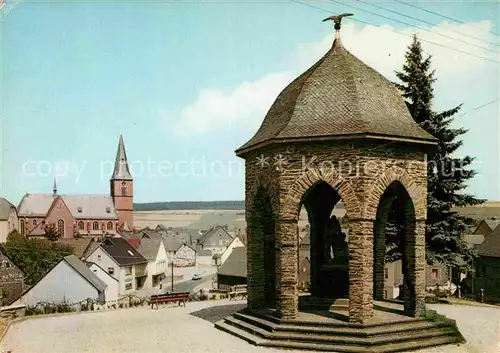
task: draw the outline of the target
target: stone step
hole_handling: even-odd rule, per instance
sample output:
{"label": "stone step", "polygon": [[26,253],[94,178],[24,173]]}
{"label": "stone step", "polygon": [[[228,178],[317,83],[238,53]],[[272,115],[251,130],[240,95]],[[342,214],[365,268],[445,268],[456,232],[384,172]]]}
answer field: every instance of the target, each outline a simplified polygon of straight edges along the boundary
{"label": "stone step", "polygon": [[352,335],[364,336],[371,335],[373,336],[391,333],[408,332],[425,329],[441,327],[445,327],[447,324],[420,320],[398,323],[392,325],[374,326],[366,328],[352,327],[345,325],[335,326],[327,325],[317,322],[311,325],[280,324],[251,314],[239,312],[232,315],[238,319],[247,322],[255,326],[271,331],[284,331],[308,333],[321,334]]}
{"label": "stone step", "polygon": [[424,318],[405,318],[397,320],[383,322],[364,324],[359,324],[343,322],[317,321],[296,320],[282,319],[273,316],[269,314],[261,313],[257,311],[245,310],[239,313],[244,313],[254,317],[260,318],[273,323],[283,325],[306,326],[338,327],[342,327],[359,328],[365,329],[371,327],[383,327],[397,325],[408,324],[412,324],[418,322],[429,322]]}
{"label": "stone step", "polygon": [[263,341],[265,340],[252,334],[244,330],[239,329],[225,322],[225,320],[221,320],[215,323],[215,327],[220,330],[233,335],[241,339],[245,340],[245,341],[254,345],[262,345]]}
{"label": "stone step", "polygon": [[327,334],[302,333],[285,331],[271,331],[258,327],[246,322],[233,317],[227,317],[224,322],[240,329],[270,340],[290,340],[298,342],[311,342],[329,344],[335,344],[365,346],[379,345],[389,343],[426,339],[449,335],[455,335],[457,331],[450,327],[439,328],[439,327],[423,329],[419,331],[400,332],[395,334],[389,334],[374,336],[359,336],[354,333],[338,335],[333,333]]}
{"label": "stone step", "polygon": [[392,344],[376,347],[354,346],[331,345],[319,343],[307,342],[300,342],[281,340],[264,340],[258,345],[269,347],[291,349],[311,350],[316,351],[324,351],[344,353],[390,353],[405,352],[439,346],[458,343],[460,341],[455,337],[443,336],[429,339]]}

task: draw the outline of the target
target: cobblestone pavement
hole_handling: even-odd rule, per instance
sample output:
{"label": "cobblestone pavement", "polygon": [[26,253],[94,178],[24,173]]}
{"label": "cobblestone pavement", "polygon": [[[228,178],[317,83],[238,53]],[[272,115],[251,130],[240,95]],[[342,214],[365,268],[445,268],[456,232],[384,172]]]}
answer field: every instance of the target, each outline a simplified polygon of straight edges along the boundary
{"label": "cobblestone pavement", "polygon": [[[197,352],[238,353],[253,352],[281,353],[285,351],[252,346],[241,340],[214,328],[212,323],[246,306],[245,301],[220,301],[216,303],[210,302],[188,303],[186,307],[169,307],[152,310],[146,307],[134,308],[105,312],[75,314],[29,319],[11,326],[0,345],[3,352],[22,353],[109,353],[118,352],[122,353],[135,352],[153,353],[160,352]],[[456,320],[468,343],[460,346],[447,346],[421,351],[420,353],[498,353],[500,310],[488,308],[459,306],[431,305],[430,307]]]}

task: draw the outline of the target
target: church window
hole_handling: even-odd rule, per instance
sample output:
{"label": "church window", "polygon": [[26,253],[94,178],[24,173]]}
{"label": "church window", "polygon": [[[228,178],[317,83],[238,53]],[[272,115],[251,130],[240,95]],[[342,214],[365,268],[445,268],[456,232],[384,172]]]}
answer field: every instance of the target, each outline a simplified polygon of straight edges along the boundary
{"label": "church window", "polygon": [[78,229],[80,230],[84,230],[84,223],[83,221],[79,221],[78,224]]}
{"label": "church window", "polygon": [[94,221],[92,227],[93,230],[99,230],[99,225],[97,221]]}
{"label": "church window", "polygon": [[113,224],[110,220],[108,223],[107,221],[107,230],[112,230],[113,228]]}
{"label": "church window", "polygon": [[122,182],[121,187],[121,194],[122,196],[126,196],[127,194],[127,187],[126,182]]}
{"label": "church window", "polygon": [[35,226],[37,225],[37,221],[35,220],[34,219],[32,223],[34,227]]}
{"label": "church window", "polygon": [[25,221],[23,220],[21,220],[20,225],[21,231],[21,235],[25,235]]}
{"label": "church window", "polygon": [[58,234],[60,237],[64,237],[64,220],[60,219],[59,219],[57,223],[57,230]]}

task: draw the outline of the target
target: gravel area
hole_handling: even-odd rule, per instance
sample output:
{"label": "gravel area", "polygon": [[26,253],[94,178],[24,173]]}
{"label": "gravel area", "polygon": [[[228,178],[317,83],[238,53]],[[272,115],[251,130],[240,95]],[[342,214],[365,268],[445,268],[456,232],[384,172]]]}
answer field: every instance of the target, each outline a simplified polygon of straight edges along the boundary
{"label": "gravel area", "polygon": [[[169,307],[152,310],[146,307],[134,308],[98,313],[84,313],[29,319],[11,326],[0,345],[3,352],[22,353],[83,353],[142,352],[146,353],[167,352],[197,352],[238,353],[253,352],[283,353],[284,351],[253,346],[241,340],[214,328],[214,322],[246,306],[246,301],[220,301],[188,303],[186,307]],[[463,353],[467,352],[482,353],[499,353],[500,310],[491,308],[439,305],[428,306],[456,320],[461,331],[468,340],[467,345],[455,346],[448,346],[422,351],[420,353]]]}

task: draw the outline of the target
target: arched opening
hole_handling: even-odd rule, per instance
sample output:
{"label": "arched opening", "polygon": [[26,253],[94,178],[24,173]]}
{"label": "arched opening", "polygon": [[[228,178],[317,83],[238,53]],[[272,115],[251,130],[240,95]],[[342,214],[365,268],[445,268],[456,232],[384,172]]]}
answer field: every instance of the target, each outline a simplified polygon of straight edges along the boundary
{"label": "arched opening", "polygon": [[272,308],[276,308],[276,262],[277,254],[275,232],[276,219],[273,213],[272,202],[266,189],[260,187],[256,193],[253,200],[251,230],[252,241],[251,258],[252,266],[262,266],[262,272],[258,270],[252,272],[254,277],[260,272],[264,278],[255,278],[262,285],[261,300],[263,307]]}
{"label": "arched opening", "polygon": [[60,219],[57,222],[57,230],[59,237],[64,238],[65,236],[65,227],[64,220]]}
{"label": "arched opening", "polygon": [[373,288],[374,300],[391,299],[404,300],[406,312],[408,302],[415,302],[415,294],[413,290],[411,271],[414,263],[414,242],[416,221],[413,201],[404,186],[398,181],[394,181],[387,188],[379,200],[373,234],[374,234]]}
{"label": "arched opening", "polygon": [[[328,183],[321,181],[312,186],[305,194],[302,200],[303,209],[299,218],[299,250],[298,254],[299,266],[299,289],[304,292],[308,292],[314,297],[338,299],[339,298],[348,298],[349,293],[348,258],[348,249],[345,213],[345,209],[340,196]],[[304,288],[304,278],[307,278],[307,272],[309,272],[309,279],[308,288]],[[307,215],[307,223],[304,227],[304,210]],[[309,271],[306,269],[309,264]]]}
{"label": "arched opening", "polygon": [[26,232],[25,227],[25,221],[23,220],[20,221],[21,235],[23,235],[24,236]]}
{"label": "arched opening", "polygon": [[94,221],[92,225],[92,230],[96,231],[99,230],[99,225],[97,221]]}
{"label": "arched opening", "polygon": [[107,230],[113,230],[113,223],[110,221],[108,221],[107,224]]}
{"label": "arched opening", "polygon": [[78,229],[80,230],[84,230],[84,223],[83,221],[79,221],[78,224]]}

